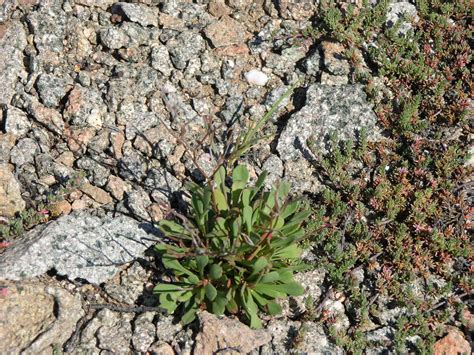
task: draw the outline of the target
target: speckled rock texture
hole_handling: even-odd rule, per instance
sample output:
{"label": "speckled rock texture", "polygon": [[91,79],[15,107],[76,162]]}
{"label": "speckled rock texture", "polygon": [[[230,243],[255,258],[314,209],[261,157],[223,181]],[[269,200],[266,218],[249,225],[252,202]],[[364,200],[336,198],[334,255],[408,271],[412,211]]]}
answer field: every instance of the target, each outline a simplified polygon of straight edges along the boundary
{"label": "speckled rock texture", "polygon": [[97,217],[85,212],[81,212],[61,217],[47,224],[39,226],[30,231],[23,237],[16,240],[14,245],[4,252],[0,260],[0,279],[18,280],[31,278],[44,273],[51,269],[55,269],[59,275],[66,275],[71,279],[84,279],[92,283],[99,284],[113,277],[121,266],[142,255],[145,249],[157,242],[156,230],[150,225],[140,223],[126,216],[107,217]]}

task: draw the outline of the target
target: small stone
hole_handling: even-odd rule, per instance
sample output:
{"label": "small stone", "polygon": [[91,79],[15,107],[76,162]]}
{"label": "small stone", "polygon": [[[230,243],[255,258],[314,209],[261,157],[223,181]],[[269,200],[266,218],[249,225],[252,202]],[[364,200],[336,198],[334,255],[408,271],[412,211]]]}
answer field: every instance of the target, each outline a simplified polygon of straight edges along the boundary
{"label": "small stone", "polygon": [[170,15],[165,13],[160,13],[159,16],[159,22],[161,26],[165,29],[177,30],[181,30],[185,27],[185,22],[181,19]]}
{"label": "small stone", "polygon": [[237,21],[227,16],[226,16],[221,19],[207,26],[204,32],[206,36],[211,42],[215,47],[220,47],[232,45],[238,45],[244,43],[249,37],[248,33],[243,25]]}
{"label": "small stone", "polygon": [[218,317],[205,311],[199,313],[200,330],[195,340],[194,354],[213,354],[225,348],[234,348],[240,353],[248,353],[270,342],[272,338],[271,333],[265,330],[253,330],[236,319],[232,319],[227,317]]}
{"label": "small stone", "polygon": [[66,95],[72,86],[71,84],[72,80],[66,77],[58,77],[54,75],[48,74],[41,74],[38,78],[36,85],[40,98],[43,104],[47,107],[51,108],[59,106],[60,102]]}
{"label": "small stone", "polygon": [[63,215],[67,215],[71,212],[72,208],[70,203],[66,200],[62,200],[62,201],[55,202],[48,206],[50,212],[53,217],[57,217]]}
{"label": "small stone", "polygon": [[168,343],[162,341],[158,341],[154,343],[153,343],[149,349],[147,350],[153,355],[175,355],[175,353],[173,349]]}
{"label": "small stone", "polygon": [[261,71],[254,69],[253,69],[248,72],[247,71],[244,75],[248,83],[252,85],[265,86],[269,79],[267,75]]}
{"label": "small stone", "polygon": [[225,0],[213,0],[215,1],[210,1],[208,8],[209,13],[218,18],[223,16],[228,15],[232,12],[231,11],[226,5],[224,1]]}
{"label": "small stone", "polygon": [[173,67],[168,50],[167,50],[166,46],[160,45],[153,47],[151,53],[151,66],[166,76],[170,76],[173,69]]}
{"label": "small stone", "polygon": [[39,178],[39,182],[49,187],[50,186],[51,186],[57,182],[55,177],[53,176],[55,175],[44,175]]}
{"label": "small stone", "polygon": [[315,76],[319,73],[320,69],[320,65],[321,57],[319,51],[315,51],[306,58],[303,63],[306,74],[310,75]]}
{"label": "small stone", "polygon": [[155,338],[155,326],[152,322],[155,315],[153,312],[147,312],[139,315],[134,321],[134,330],[131,341],[133,346],[135,350],[141,353],[146,353],[148,349],[152,344]]}
{"label": "small stone", "polygon": [[64,113],[65,118],[71,122],[71,124],[81,127],[88,127],[101,128],[107,115],[107,108],[105,104],[102,100],[102,95],[97,89],[91,88],[87,88],[77,85],[71,91],[68,96],[68,99]]}
{"label": "small stone", "polygon": [[0,163],[9,163],[10,159],[11,150],[13,147],[16,141],[16,137],[14,134],[8,133],[5,134],[0,132]]}
{"label": "small stone", "polygon": [[136,22],[143,26],[158,26],[158,14],[154,9],[147,6],[143,4],[135,4],[122,2],[118,2],[113,5],[111,11],[115,14],[119,14],[125,16],[129,21]]}
{"label": "small stone", "polygon": [[172,316],[161,316],[156,324],[156,336],[158,340],[164,342],[171,343],[175,340],[176,334],[182,330],[183,326],[179,323],[175,323]]}
{"label": "small stone", "polygon": [[463,332],[458,329],[454,327],[449,327],[448,334],[441,339],[437,341],[434,345],[433,351],[435,355],[463,354],[471,354],[471,348],[469,342],[465,338]]}
{"label": "small stone", "polygon": [[26,205],[24,200],[22,198],[19,184],[15,178],[15,176],[11,173],[6,164],[0,164],[0,216],[5,217],[12,217],[18,212],[20,212],[25,209]]}
{"label": "small stone", "polygon": [[127,148],[124,153],[123,157],[119,162],[119,168],[120,176],[126,180],[133,181],[141,181],[146,176],[147,172],[147,160],[145,157],[135,150],[130,148]]}
{"label": "small stone", "polygon": [[40,150],[38,143],[34,139],[28,138],[23,138],[18,141],[11,151],[11,163],[18,167],[26,163],[32,163],[36,155]]}
{"label": "small stone", "polygon": [[33,101],[28,108],[28,111],[37,121],[45,126],[53,132],[62,135],[64,131],[65,125],[62,117],[60,113],[54,109],[48,108],[44,106],[38,102]]}
{"label": "small stone", "polygon": [[134,215],[140,218],[146,220],[150,219],[149,213],[148,215],[147,209],[152,203],[148,194],[143,190],[135,190],[128,192],[126,198],[126,202],[125,200],[127,206]]}
{"label": "small stone", "polygon": [[86,208],[87,206],[87,204],[85,200],[81,199],[79,200],[74,200],[71,206],[72,210],[76,211],[77,210],[82,210]]}
{"label": "small stone", "polygon": [[149,33],[147,30],[138,24],[129,22],[123,22],[120,27],[110,27],[103,30],[99,32],[99,37],[103,45],[110,49],[115,49],[135,47],[148,44],[150,40]]}
{"label": "small stone", "polygon": [[154,203],[152,203],[149,207],[148,205],[147,211],[149,214],[153,222],[156,222],[154,223],[161,221],[164,217],[163,208],[160,204]]}
{"label": "small stone", "polygon": [[111,198],[110,194],[98,187],[94,186],[89,183],[84,183],[80,188],[82,192],[89,196],[97,202],[101,204],[108,204],[113,202],[112,198]]}
{"label": "small stone", "polygon": [[333,86],[344,85],[348,84],[349,80],[348,81],[348,76],[345,75],[341,76],[336,75],[332,75],[326,72],[322,72],[321,77],[321,84],[329,85]]}
{"label": "small stone", "polygon": [[94,136],[96,132],[96,129],[91,127],[79,128],[71,128],[65,131],[65,135],[67,138],[67,143],[69,148],[72,152],[79,153],[85,153],[88,144]]}
{"label": "small stone", "polygon": [[122,148],[125,141],[125,137],[123,133],[120,131],[112,131],[110,134],[110,140],[112,147],[113,152],[115,159],[121,159],[123,155],[122,152]]}
{"label": "small stone", "polygon": [[[403,21],[397,33],[400,37],[406,35],[409,31],[413,29],[412,23],[408,22],[412,19],[417,22],[419,19],[417,12],[416,6],[408,2],[401,1],[399,2],[392,2],[389,6],[388,11],[386,17],[386,24],[388,28],[392,27],[399,21]],[[405,20],[401,20],[404,15],[406,18]]]}
{"label": "small stone", "polygon": [[107,309],[102,310],[103,314],[101,321],[101,325],[98,329],[96,335],[99,348],[105,353],[120,354],[127,354],[131,353],[130,344],[130,340],[132,336],[132,326],[131,321],[133,316],[129,314],[122,314],[113,312]]}
{"label": "small stone", "polygon": [[103,187],[107,182],[107,180],[110,174],[110,170],[96,159],[86,156],[81,157],[83,158],[78,159],[76,163],[77,167],[84,170],[88,173],[87,175],[92,183],[97,186]]}
{"label": "small stone", "polygon": [[327,41],[322,41],[321,46],[324,56],[323,58],[325,67],[328,72],[334,75],[348,75],[350,72],[350,67],[349,62],[345,59],[344,54],[344,46],[339,43]]}
{"label": "small stone", "polygon": [[31,128],[31,123],[27,116],[25,112],[15,107],[8,105],[6,105],[4,109],[4,125],[6,133],[10,133],[17,136],[22,136],[28,133]]}
{"label": "small stone", "polygon": [[69,201],[73,201],[78,200],[83,196],[83,193],[79,190],[77,189],[70,192],[68,197]]}
{"label": "small stone", "polygon": [[124,193],[130,190],[130,185],[126,183],[123,179],[114,175],[110,175],[107,184],[105,188],[108,192],[110,192],[113,197],[120,201],[124,198]]}
{"label": "small stone", "polygon": [[179,191],[183,183],[165,169],[150,169],[145,180],[145,186],[153,190],[152,194],[151,194],[154,201],[159,203],[164,202],[168,202],[172,197],[175,192]]}
{"label": "small stone", "polygon": [[200,52],[205,49],[205,42],[203,38],[200,34],[193,31],[182,31],[178,36],[171,39],[166,43],[167,48],[170,54],[171,60],[176,69],[184,70],[190,60],[199,56]]}
{"label": "small stone", "polygon": [[73,153],[69,151],[65,151],[56,158],[56,161],[59,163],[64,165],[68,167],[72,167],[74,163],[75,159],[75,158]]}

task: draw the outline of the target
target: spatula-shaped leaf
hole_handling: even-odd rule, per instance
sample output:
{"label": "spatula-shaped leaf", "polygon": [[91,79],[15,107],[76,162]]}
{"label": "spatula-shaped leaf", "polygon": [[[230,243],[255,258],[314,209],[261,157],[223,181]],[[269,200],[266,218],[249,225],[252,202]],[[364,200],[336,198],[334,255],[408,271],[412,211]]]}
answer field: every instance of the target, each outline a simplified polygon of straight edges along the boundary
{"label": "spatula-shaped leaf", "polygon": [[247,231],[247,232],[249,235],[252,231],[252,217],[253,211],[251,207],[249,206],[244,206],[242,210],[242,214],[243,220],[245,224]]}
{"label": "spatula-shaped leaf", "polygon": [[235,167],[232,173],[232,191],[240,190],[244,188],[246,185],[248,181],[249,177],[249,173],[247,169],[244,165],[237,165],[239,166]]}
{"label": "spatula-shaped leaf", "polygon": [[246,313],[250,320],[250,327],[256,329],[261,328],[262,324],[258,316],[258,308],[250,292],[245,292],[244,301],[243,299],[244,304],[244,308],[246,311]]}
{"label": "spatula-shaped leaf", "polygon": [[252,272],[251,276],[257,274],[262,270],[268,265],[268,259],[262,256],[255,261],[255,262],[252,267]]}
{"label": "spatula-shaped leaf", "polygon": [[204,269],[207,265],[209,261],[209,257],[206,255],[201,255],[196,257],[196,261],[199,273],[202,278],[204,270]]}
{"label": "spatula-shaped leaf", "polygon": [[218,294],[217,296],[212,303],[212,313],[217,314],[215,315],[220,315],[224,314],[226,306],[228,302],[226,298],[223,296]]}
{"label": "spatula-shaped leaf", "polygon": [[276,281],[280,280],[280,274],[276,271],[272,271],[268,273],[262,276],[262,277],[260,280],[261,283],[272,283]]}
{"label": "spatula-shaped leaf", "polygon": [[298,258],[301,254],[302,250],[299,248],[297,244],[292,244],[282,249],[278,250],[274,253],[273,258],[292,259]]}
{"label": "spatula-shaped leaf", "polygon": [[183,286],[178,285],[174,284],[169,284],[161,283],[163,284],[158,284],[154,287],[153,292],[157,294],[162,293],[179,292],[183,290],[184,289]]}
{"label": "spatula-shaped leaf", "polygon": [[205,286],[205,290],[206,296],[210,301],[212,301],[216,298],[217,294],[217,291],[215,287],[210,283],[209,283]]}
{"label": "spatula-shaped leaf", "polygon": [[304,289],[298,282],[294,281],[295,282],[291,282],[284,284],[274,285],[274,287],[277,291],[282,292],[288,295],[295,296],[299,296],[303,294],[304,294]]}
{"label": "spatula-shaped leaf", "polygon": [[220,265],[216,264],[212,264],[209,269],[209,275],[210,279],[215,280],[219,279],[222,276],[223,272],[222,268]]}
{"label": "spatula-shaped leaf", "polygon": [[213,191],[214,201],[219,211],[227,211],[229,208],[226,196],[224,194],[220,189],[216,189]]}
{"label": "spatula-shaped leaf", "polygon": [[184,325],[186,325],[194,321],[196,317],[196,314],[199,308],[198,307],[196,304],[192,304],[192,306],[188,308],[187,309],[185,313],[182,317],[181,319],[181,323]]}
{"label": "spatula-shaped leaf", "polygon": [[275,302],[268,302],[267,305],[268,313],[271,315],[276,315],[281,313],[282,311],[282,306]]}
{"label": "spatula-shaped leaf", "polygon": [[182,266],[179,262],[179,261],[173,258],[165,256],[164,255],[162,259],[163,265],[167,268],[179,272],[177,273],[185,274],[190,276],[192,275],[196,276],[196,275]]}

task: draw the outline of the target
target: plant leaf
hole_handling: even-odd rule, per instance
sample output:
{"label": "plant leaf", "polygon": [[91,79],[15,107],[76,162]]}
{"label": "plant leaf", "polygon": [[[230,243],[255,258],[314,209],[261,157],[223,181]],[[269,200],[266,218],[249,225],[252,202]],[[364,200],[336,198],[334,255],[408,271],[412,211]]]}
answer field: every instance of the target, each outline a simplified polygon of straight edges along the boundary
{"label": "plant leaf", "polygon": [[282,311],[282,306],[275,302],[269,302],[267,303],[268,313],[271,315],[276,315],[281,313]]}
{"label": "plant leaf", "polygon": [[196,261],[200,276],[202,277],[204,273],[204,268],[208,265],[209,259],[210,258],[206,255],[200,255],[196,257]]}
{"label": "plant leaf", "polygon": [[216,298],[217,294],[217,291],[215,287],[209,282],[205,287],[205,289],[206,297],[211,301],[212,301]]}
{"label": "plant leaf", "polygon": [[262,276],[262,277],[260,280],[261,283],[272,283],[280,280],[280,274],[276,271],[272,271],[268,273]]}
{"label": "plant leaf", "polygon": [[250,234],[252,231],[252,217],[253,211],[251,207],[247,205],[248,206],[244,206],[242,210],[242,214],[243,220],[245,224],[247,229],[247,233]]}
{"label": "plant leaf", "polygon": [[302,250],[299,248],[297,244],[292,244],[282,249],[278,250],[274,253],[273,258],[277,258],[276,257],[284,259],[293,259],[298,258],[301,254]]}
{"label": "plant leaf", "polygon": [[221,266],[217,264],[212,264],[209,269],[209,275],[210,279],[215,280],[219,279],[222,275],[223,274],[223,270]]}
{"label": "plant leaf", "polygon": [[221,315],[224,314],[226,306],[228,302],[226,298],[224,296],[218,295],[217,296],[213,302],[212,305],[212,313],[217,315]]}
{"label": "plant leaf", "polygon": [[166,293],[183,291],[184,289],[182,286],[174,284],[170,284],[162,283],[163,284],[158,284],[154,287],[153,292],[158,294],[161,293]]}
{"label": "plant leaf", "polygon": [[196,304],[192,304],[192,306],[191,307],[187,309],[186,313],[182,316],[181,320],[181,324],[186,325],[190,323],[195,320],[196,316],[196,313],[198,309],[198,307]]}
{"label": "plant leaf", "polygon": [[228,203],[226,197],[223,192],[219,189],[215,189],[213,192],[214,200],[219,211],[227,211],[229,208]]}
{"label": "plant leaf", "polygon": [[262,256],[260,257],[259,257],[253,265],[252,268],[252,272],[251,276],[258,274],[258,273],[268,265],[268,259]]}

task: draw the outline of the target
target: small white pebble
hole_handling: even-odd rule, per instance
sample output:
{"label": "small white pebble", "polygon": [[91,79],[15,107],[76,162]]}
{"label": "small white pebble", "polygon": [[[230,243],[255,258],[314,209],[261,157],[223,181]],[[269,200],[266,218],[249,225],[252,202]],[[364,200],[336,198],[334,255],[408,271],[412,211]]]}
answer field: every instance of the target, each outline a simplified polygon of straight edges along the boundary
{"label": "small white pebble", "polygon": [[245,73],[245,77],[249,84],[261,86],[265,86],[269,79],[267,75],[259,70],[253,69],[248,72]]}

